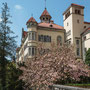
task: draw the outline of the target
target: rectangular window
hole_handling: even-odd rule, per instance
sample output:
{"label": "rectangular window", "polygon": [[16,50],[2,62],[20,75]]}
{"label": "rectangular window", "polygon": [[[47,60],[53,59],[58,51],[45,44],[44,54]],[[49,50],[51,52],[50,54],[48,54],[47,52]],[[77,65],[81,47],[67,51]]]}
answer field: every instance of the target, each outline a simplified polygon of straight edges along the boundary
{"label": "rectangular window", "polygon": [[76,40],[76,44],[79,45],[79,40]]}
{"label": "rectangular window", "polygon": [[81,11],[77,9],[75,9],[75,14],[81,14]]}
{"label": "rectangular window", "polygon": [[79,13],[78,12],[77,8],[76,10],[75,8],[75,14]]}
{"label": "rectangular window", "polygon": [[84,48],[84,52],[86,53],[87,52],[87,48]]}
{"label": "rectangular window", "polygon": [[48,37],[44,36],[44,42],[47,42],[47,38]]}
{"label": "rectangular window", "polygon": [[80,50],[81,49],[77,48],[77,56],[80,56]]}
{"label": "rectangular window", "polygon": [[65,20],[66,19],[70,16],[70,12],[69,10],[65,16]]}
{"label": "rectangular window", "polygon": [[29,56],[32,56],[32,52],[31,54],[32,51],[30,46],[29,49]]}
{"label": "rectangular window", "polygon": [[77,23],[80,23],[79,19],[78,18]]}
{"label": "rectangular window", "polygon": [[49,38],[49,42],[51,42],[51,35]]}
{"label": "rectangular window", "polygon": [[34,56],[36,53],[36,47],[32,46],[33,47],[29,47],[29,56]]}
{"label": "rectangular window", "polygon": [[41,40],[39,41],[43,42],[44,41],[44,37],[45,36],[41,35]]}
{"label": "rectangular window", "polygon": [[34,36],[34,32],[32,32],[32,40],[35,40]]}
{"label": "rectangular window", "polygon": [[41,41],[41,37],[42,36],[38,35],[38,41]]}
{"label": "rectangular window", "polygon": [[36,40],[36,32],[29,32],[29,40]]}
{"label": "rectangular window", "polygon": [[48,36],[48,42],[51,42],[51,36]]}
{"label": "rectangular window", "polygon": [[38,35],[38,41],[45,42],[51,42],[51,36],[43,35]]}
{"label": "rectangular window", "polygon": [[35,49],[36,48],[32,47],[32,56],[36,55],[35,54]]}
{"label": "rectangular window", "polygon": [[82,11],[78,10],[78,14],[81,14],[81,12]]}
{"label": "rectangular window", "polygon": [[30,34],[33,34],[29,32],[29,40],[33,39],[32,38],[32,35]]}

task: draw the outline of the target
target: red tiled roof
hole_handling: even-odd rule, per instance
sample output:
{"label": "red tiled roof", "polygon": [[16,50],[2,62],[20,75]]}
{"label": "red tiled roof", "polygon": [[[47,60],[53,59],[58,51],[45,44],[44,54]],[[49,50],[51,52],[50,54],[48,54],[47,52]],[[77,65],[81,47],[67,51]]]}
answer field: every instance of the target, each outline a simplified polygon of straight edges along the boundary
{"label": "red tiled roof", "polygon": [[47,16],[51,17],[47,10],[48,9],[45,9],[40,17],[41,18],[43,16]]}
{"label": "red tiled roof", "polygon": [[63,15],[73,6],[77,6],[81,8],[83,8],[85,7],[77,4],[72,3],[64,12]]}
{"label": "red tiled roof", "polygon": [[51,23],[47,23],[43,22],[44,23],[39,23],[38,26],[43,27],[49,28],[60,29],[65,29],[63,27],[56,24]]}
{"label": "red tiled roof", "polygon": [[90,22],[84,22],[84,24],[90,24]]}
{"label": "red tiled roof", "polygon": [[27,23],[32,22],[36,22],[37,24],[36,20],[32,17],[27,21]]}
{"label": "red tiled roof", "polygon": [[85,7],[77,4],[72,3],[71,5],[78,6],[83,8]]}
{"label": "red tiled roof", "polygon": [[83,34],[88,31],[90,30],[90,27],[86,29],[82,34]]}
{"label": "red tiled roof", "polygon": [[21,49],[20,48],[21,47],[16,48],[16,52],[17,52]]}

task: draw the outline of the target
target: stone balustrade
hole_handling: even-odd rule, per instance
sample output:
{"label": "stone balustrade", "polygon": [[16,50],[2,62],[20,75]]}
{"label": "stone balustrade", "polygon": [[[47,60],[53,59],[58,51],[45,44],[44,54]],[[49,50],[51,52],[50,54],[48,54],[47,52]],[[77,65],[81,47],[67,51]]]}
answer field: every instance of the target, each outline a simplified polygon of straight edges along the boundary
{"label": "stone balustrade", "polygon": [[53,85],[49,87],[51,88],[49,89],[54,90],[90,90],[90,89],[82,88],[69,86],[59,85]]}

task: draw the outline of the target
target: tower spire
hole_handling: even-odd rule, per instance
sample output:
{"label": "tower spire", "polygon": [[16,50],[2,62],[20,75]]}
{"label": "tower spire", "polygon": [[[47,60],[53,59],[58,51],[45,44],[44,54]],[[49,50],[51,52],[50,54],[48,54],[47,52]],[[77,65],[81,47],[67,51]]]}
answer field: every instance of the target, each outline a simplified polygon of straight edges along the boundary
{"label": "tower spire", "polygon": [[45,1],[45,10],[46,8],[46,0]]}

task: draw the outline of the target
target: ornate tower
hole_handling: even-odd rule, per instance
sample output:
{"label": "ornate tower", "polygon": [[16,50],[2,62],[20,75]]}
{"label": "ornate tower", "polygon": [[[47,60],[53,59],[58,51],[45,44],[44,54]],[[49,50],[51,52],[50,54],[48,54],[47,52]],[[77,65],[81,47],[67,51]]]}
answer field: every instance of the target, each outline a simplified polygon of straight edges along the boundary
{"label": "ornate tower", "polygon": [[32,16],[27,22],[26,24],[28,29],[28,50],[29,58],[31,58],[36,55],[36,51],[37,43],[37,24],[38,24],[34,18]]}

